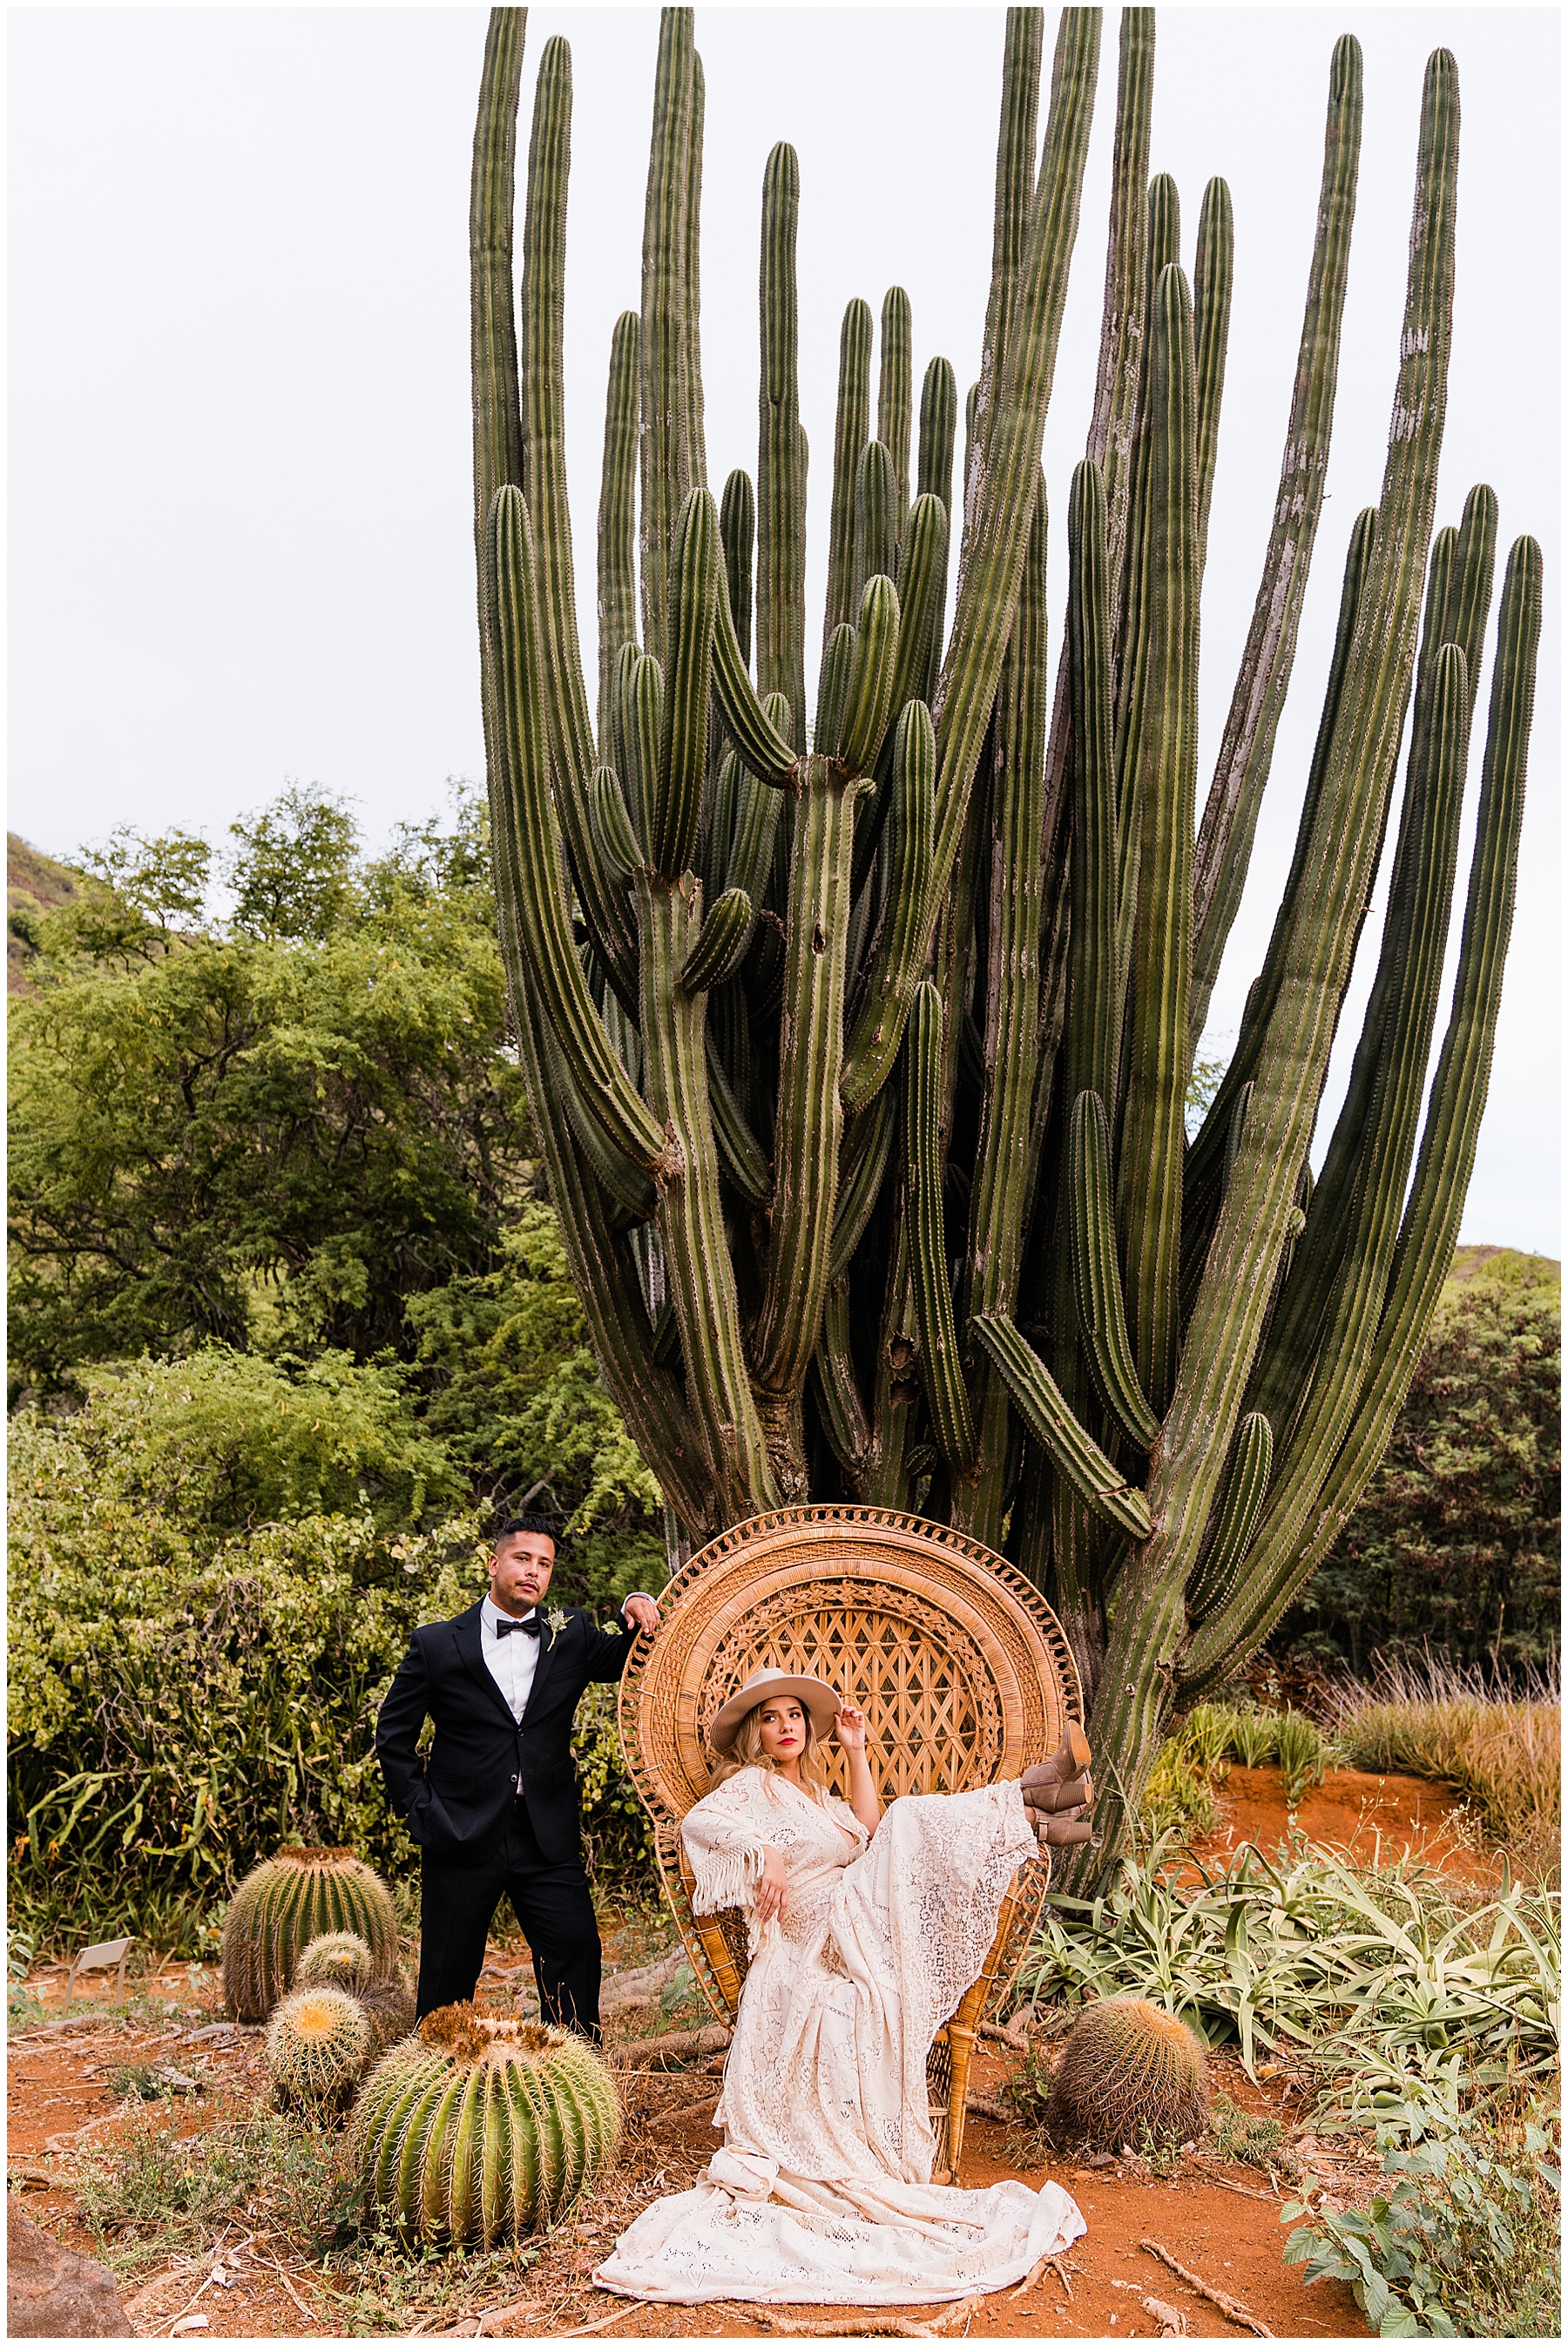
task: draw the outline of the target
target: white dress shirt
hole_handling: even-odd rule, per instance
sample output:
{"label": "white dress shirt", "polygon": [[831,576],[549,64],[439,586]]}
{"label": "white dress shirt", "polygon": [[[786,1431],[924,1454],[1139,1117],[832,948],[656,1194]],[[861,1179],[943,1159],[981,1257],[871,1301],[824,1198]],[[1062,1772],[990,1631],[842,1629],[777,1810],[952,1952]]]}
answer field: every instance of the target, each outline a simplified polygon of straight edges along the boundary
{"label": "white dress shirt", "polygon": [[[520,1633],[498,1634],[500,1623],[511,1627],[512,1616],[503,1613],[487,1594],[482,1600],[481,1637],[483,1659],[515,1721],[520,1721],[527,1702],[536,1670],[541,1637]],[[540,1619],[541,1636],[547,1632],[536,1606],[525,1618]]]}

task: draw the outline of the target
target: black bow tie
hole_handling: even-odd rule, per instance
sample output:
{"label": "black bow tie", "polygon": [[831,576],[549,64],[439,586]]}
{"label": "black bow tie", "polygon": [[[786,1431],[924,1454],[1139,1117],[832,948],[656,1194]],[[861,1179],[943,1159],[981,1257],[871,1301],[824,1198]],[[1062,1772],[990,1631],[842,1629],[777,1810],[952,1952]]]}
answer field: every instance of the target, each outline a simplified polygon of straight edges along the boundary
{"label": "black bow tie", "polygon": [[524,1619],[518,1620],[497,1620],[495,1632],[498,1639],[506,1637],[514,1632],[525,1633],[537,1639],[540,1634],[540,1624],[538,1615],[535,1613]]}

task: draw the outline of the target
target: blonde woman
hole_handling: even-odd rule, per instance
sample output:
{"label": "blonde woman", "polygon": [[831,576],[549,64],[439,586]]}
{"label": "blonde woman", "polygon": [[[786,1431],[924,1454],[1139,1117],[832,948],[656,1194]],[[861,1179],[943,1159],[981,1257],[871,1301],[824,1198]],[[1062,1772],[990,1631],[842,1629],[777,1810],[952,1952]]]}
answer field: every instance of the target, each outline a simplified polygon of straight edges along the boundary
{"label": "blonde woman", "polygon": [[[744,1911],[751,1957],[714,2120],[725,2140],[696,2189],[653,2204],[625,2234],[596,2278],[606,2289],[648,2299],[889,2304],[933,2301],[1014,2285],[1044,2255],[1064,2249],[1085,2228],[1074,2202],[1053,2182],[1037,2193],[1013,2180],[977,2193],[935,2185],[925,2066],[932,2040],[982,1967],[1013,1873],[1037,1849],[1088,1838],[1088,1744],[1073,1725],[1056,1754],[1015,1780],[962,1793],[879,1801],[862,1712],[820,1679],[760,1670],[712,1721],[716,1781],[681,1825],[697,1912]],[[827,1791],[819,1753],[830,1733],[848,1757],[850,1800]]]}

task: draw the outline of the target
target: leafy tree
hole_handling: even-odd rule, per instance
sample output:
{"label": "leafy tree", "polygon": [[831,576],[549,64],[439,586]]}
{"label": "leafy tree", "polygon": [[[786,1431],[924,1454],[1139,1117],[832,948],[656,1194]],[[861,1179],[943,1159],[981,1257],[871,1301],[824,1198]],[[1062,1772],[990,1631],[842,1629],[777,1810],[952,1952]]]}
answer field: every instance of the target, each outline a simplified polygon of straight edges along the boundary
{"label": "leafy tree", "polygon": [[[230,878],[250,930],[198,918],[207,865],[185,839],[116,843],[98,892],[36,922],[36,988],[15,1017],[12,1088],[13,1389],[60,1390],[90,1361],[189,1350],[205,1342],[288,1350],[341,1349],[359,1358],[411,1348],[406,1297],[494,1264],[505,1213],[526,1181],[527,1118],[521,1081],[505,1045],[504,991],[478,810],[461,801],[453,834],[431,824],[405,833],[378,862],[350,864],[346,817],[295,791],[245,829]],[[287,881],[290,838],[299,842],[300,878]]]}
{"label": "leafy tree", "polygon": [[503,1237],[499,1267],[411,1298],[408,1308],[428,1396],[423,1422],[498,1507],[534,1506],[559,1517],[570,1535],[555,1583],[569,1600],[608,1600],[638,1587],[657,1589],[665,1578],[661,1495],[600,1378],[553,1210],[531,1202]]}
{"label": "leafy tree", "polygon": [[1346,1662],[1359,1675],[1375,1651],[1430,1648],[1461,1662],[1494,1661],[1506,1670],[1548,1662],[1555,1652],[1560,1600],[1561,1292],[1556,1265],[1507,1254],[1484,1265],[1478,1275],[1450,1279],[1385,1458],[1322,1568],[1282,1624],[1275,1643]]}

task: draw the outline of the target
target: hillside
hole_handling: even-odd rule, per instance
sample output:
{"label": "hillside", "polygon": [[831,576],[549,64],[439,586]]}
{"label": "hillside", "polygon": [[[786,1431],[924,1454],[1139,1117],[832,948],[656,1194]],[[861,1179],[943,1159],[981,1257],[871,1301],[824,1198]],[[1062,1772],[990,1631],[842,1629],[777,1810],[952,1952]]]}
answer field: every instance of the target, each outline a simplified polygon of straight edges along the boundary
{"label": "hillside", "polygon": [[56,910],[76,897],[84,883],[84,875],[44,855],[14,832],[8,832],[8,888],[7,990],[12,991],[25,989],[25,967],[31,952],[25,935],[17,933],[17,915],[25,921],[29,913]]}
{"label": "hillside", "polygon": [[1546,1256],[1493,1245],[1461,1244],[1456,1250],[1448,1282],[1451,1286],[1479,1282],[1522,1289],[1547,1287],[1561,1290],[1561,1262]]}

